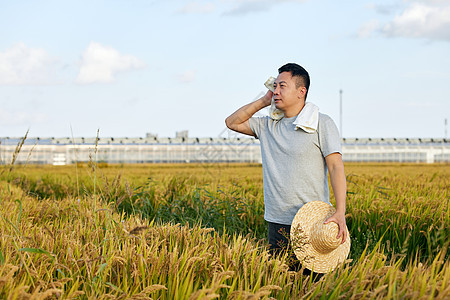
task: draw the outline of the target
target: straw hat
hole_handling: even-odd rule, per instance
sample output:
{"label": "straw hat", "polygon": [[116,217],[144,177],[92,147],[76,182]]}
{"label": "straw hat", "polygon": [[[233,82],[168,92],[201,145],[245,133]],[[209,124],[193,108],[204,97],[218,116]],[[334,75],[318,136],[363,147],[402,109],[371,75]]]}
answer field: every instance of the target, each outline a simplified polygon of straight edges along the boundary
{"label": "straw hat", "polygon": [[329,204],[322,201],[313,201],[307,203],[300,208],[292,222],[290,236],[293,249],[296,256],[304,267],[318,273],[326,273],[332,271],[340,263],[345,262],[350,250],[350,238],[347,226],[345,229],[347,233],[346,241],[342,244],[342,237],[338,239],[336,237],[339,231],[338,226],[334,221],[323,225],[324,221],[335,213],[334,207]]}

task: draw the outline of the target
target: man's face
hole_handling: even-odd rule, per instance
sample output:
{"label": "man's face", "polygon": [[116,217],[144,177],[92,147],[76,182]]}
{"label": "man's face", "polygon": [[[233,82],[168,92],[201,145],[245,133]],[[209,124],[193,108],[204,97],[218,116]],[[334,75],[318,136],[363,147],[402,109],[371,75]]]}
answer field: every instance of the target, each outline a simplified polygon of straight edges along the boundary
{"label": "man's face", "polygon": [[296,88],[296,80],[292,77],[290,72],[281,72],[278,76],[274,84],[274,88],[273,99],[277,108],[285,112],[285,113],[293,108],[295,110],[304,99],[306,91],[305,87]]}

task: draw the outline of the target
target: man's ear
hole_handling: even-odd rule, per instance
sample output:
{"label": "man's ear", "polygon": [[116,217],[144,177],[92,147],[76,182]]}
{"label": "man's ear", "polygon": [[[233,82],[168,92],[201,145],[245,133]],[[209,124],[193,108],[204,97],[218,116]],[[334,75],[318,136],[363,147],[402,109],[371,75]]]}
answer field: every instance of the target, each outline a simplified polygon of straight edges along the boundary
{"label": "man's ear", "polygon": [[306,93],[307,91],[306,87],[300,87],[297,89],[298,95],[298,97],[301,98],[305,98]]}

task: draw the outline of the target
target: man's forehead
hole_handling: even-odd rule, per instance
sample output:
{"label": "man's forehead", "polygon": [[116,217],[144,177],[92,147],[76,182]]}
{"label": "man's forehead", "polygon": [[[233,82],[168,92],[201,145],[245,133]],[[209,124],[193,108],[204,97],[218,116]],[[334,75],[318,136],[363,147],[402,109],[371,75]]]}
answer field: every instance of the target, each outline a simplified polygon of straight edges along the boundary
{"label": "man's forehead", "polygon": [[289,72],[281,72],[277,77],[275,81],[275,83],[286,82],[292,82],[294,80],[292,74]]}

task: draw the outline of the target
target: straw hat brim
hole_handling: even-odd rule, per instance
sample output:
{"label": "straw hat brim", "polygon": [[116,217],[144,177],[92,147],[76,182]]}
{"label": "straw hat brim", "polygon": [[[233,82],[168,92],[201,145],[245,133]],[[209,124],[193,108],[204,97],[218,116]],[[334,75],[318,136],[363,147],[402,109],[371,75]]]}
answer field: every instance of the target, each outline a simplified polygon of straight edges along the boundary
{"label": "straw hat brim", "polygon": [[[342,238],[336,239],[339,230],[337,225],[334,221],[323,225],[323,222],[335,213],[334,207],[327,203],[322,201],[311,201],[302,206],[297,213],[292,222],[290,236],[293,249],[296,256],[304,267],[317,273],[326,273],[335,269],[338,264],[345,262],[350,250],[350,236],[346,225],[347,237],[344,243],[340,243]],[[324,252],[320,247],[314,246],[311,242],[311,238],[315,233],[316,230],[321,224],[323,231],[327,233],[328,242],[337,246],[334,250]]]}

